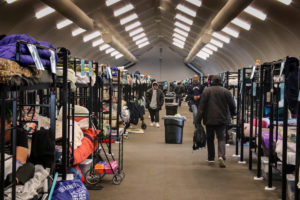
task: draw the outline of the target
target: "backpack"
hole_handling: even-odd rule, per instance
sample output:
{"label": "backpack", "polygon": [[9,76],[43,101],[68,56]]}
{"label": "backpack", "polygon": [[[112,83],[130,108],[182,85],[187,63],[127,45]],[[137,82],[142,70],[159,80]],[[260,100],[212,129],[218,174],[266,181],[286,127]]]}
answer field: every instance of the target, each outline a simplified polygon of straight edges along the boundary
{"label": "backpack", "polygon": [[194,132],[193,143],[193,150],[196,150],[200,148],[204,148],[206,145],[206,134],[202,125],[198,125],[198,126]]}

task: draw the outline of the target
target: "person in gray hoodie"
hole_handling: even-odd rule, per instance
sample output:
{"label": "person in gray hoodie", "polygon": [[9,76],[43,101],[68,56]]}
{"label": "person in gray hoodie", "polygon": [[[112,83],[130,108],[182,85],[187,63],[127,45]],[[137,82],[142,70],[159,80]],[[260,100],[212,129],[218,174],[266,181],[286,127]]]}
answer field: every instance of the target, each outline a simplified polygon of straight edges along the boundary
{"label": "person in gray hoodie", "polygon": [[236,106],[232,94],[226,88],[222,87],[222,81],[220,76],[213,76],[211,86],[205,88],[200,99],[196,121],[199,125],[203,118],[203,121],[206,126],[207,136],[208,160],[209,163],[213,163],[215,158],[214,136],[216,132],[218,140],[218,150],[219,164],[222,168],[226,167],[225,162],[225,134],[226,126],[229,120],[229,116],[233,117],[235,114]]}
{"label": "person in gray hoodie", "polygon": [[158,87],[158,83],[153,81],[152,88],[147,91],[146,96],[146,108],[148,108],[151,117],[151,121],[150,126],[153,126],[155,122],[158,129],[160,127],[159,122],[159,112],[161,109],[164,103],[164,95],[162,91]]}

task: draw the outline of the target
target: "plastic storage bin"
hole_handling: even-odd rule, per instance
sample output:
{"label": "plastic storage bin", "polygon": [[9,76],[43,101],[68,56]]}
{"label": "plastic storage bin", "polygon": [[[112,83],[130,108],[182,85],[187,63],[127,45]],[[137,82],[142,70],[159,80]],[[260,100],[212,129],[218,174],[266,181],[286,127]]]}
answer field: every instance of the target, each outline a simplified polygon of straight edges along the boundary
{"label": "plastic storage bin", "polygon": [[182,144],[183,131],[185,118],[183,117],[167,116],[162,119],[164,119],[165,131],[165,142],[169,144]]}
{"label": "plastic storage bin", "polygon": [[165,107],[166,109],[166,115],[176,115],[177,113],[178,108],[178,104],[176,103],[166,103]]}

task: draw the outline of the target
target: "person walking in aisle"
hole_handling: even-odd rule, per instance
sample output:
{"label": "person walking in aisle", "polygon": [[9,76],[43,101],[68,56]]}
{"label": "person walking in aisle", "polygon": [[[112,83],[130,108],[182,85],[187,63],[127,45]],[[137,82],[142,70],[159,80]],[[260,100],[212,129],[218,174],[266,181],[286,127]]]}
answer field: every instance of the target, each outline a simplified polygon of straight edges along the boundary
{"label": "person walking in aisle", "polygon": [[176,88],[175,87],[176,98],[176,102],[177,102],[179,106],[181,106],[181,102],[182,94],[184,93],[184,89],[182,85],[181,86],[181,82],[178,82]]}
{"label": "person walking in aisle", "polygon": [[216,133],[218,140],[218,155],[219,165],[222,169],[226,167],[225,162],[226,159],[225,154],[225,133],[226,127],[231,117],[235,115],[236,107],[232,94],[226,88],[222,87],[222,81],[220,76],[213,76],[211,84],[211,87],[205,88],[200,100],[197,117],[197,123],[201,124],[202,118],[206,127],[207,137],[208,159],[208,163],[214,163],[215,157],[214,135]]}
{"label": "person walking in aisle", "polygon": [[158,88],[158,83],[153,81],[152,88],[147,91],[146,96],[146,108],[148,108],[150,114],[151,120],[150,126],[153,126],[155,121],[156,124],[157,129],[158,128],[160,127],[159,122],[159,112],[161,109],[164,103],[164,95],[162,91]]}
{"label": "person walking in aisle", "polygon": [[193,122],[196,127],[196,119],[197,115],[198,107],[200,100],[200,96],[202,93],[204,89],[204,85],[203,87],[199,82],[199,78],[198,75],[194,75],[193,79],[193,83],[192,84],[188,89],[188,100],[190,103],[191,109],[193,113]]}

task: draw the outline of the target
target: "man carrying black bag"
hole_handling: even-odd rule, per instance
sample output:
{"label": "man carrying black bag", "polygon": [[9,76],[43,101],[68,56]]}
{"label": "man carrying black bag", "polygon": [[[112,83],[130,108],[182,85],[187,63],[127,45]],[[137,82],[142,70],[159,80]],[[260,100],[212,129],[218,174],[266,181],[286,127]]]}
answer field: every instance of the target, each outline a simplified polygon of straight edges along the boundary
{"label": "man carrying black bag", "polygon": [[222,86],[221,76],[213,76],[211,86],[204,89],[204,91],[200,99],[196,121],[197,123],[201,124],[202,118],[206,127],[207,135],[208,161],[209,163],[213,163],[215,159],[214,134],[216,133],[218,140],[218,155],[219,165],[222,169],[226,167],[225,162],[226,159],[225,154],[225,134],[226,126],[229,121],[229,117],[235,115],[236,106],[233,98],[230,92]]}

